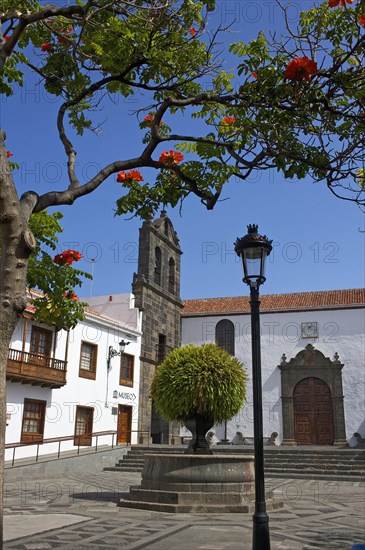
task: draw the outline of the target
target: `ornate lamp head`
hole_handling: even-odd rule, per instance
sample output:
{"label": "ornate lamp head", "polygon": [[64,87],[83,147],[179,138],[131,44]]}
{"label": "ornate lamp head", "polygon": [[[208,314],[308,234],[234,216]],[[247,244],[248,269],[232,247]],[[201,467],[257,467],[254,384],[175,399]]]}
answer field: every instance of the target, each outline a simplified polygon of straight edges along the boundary
{"label": "ornate lamp head", "polygon": [[247,283],[250,287],[258,289],[260,285],[265,282],[265,262],[272,249],[272,240],[270,240],[264,235],[260,235],[258,232],[258,226],[255,224],[251,224],[247,226],[248,232],[244,237],[237,239],[234,245],[236,253],[242,259],[243,275],[244,273],[243,281]]}

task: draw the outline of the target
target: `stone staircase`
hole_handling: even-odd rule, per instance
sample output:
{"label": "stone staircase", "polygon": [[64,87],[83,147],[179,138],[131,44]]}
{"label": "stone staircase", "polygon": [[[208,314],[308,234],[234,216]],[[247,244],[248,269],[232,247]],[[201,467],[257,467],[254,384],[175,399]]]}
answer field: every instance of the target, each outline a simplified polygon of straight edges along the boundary
{"label": "stone staircase", "polygon": [[[270,478],[275,478],[323,479],[331,481],[365,481],[365,450],[355,449],[340,449],[332,447],[278,447],[265,447],[265,473]],[[186,450],[184,446],[151,445],[134,445],[114,467],[104,468],[109,471],[132,472],[142,472],[145,453],[182,453]],[[214,454],[253,454],[253,447],[249,446],[218,445],[211,448]]]}
{"label": "stone staircase", "polygon": [[313,479],[319,479],[353,481],[365,481],[365,453],[363,450],[333,449],[326,451],[297,449],[293,450],[277,451],[271,450],[266,453],[265,466],[268,477],[281,477],[298,478],[309,477]]}

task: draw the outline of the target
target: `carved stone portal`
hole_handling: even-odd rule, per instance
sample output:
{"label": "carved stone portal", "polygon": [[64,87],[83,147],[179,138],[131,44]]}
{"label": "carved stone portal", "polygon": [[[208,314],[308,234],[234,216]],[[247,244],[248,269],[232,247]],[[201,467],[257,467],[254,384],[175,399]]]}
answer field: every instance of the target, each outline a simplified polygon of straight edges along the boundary
{"label": "carved stone portal", "polygon": [[346,446],[345,424],[343,400],[342,369],[344,365],[340,362],[338,354],[336,352],[332,361],[311,344],[309,344],[301,351],[293,358],[288,361],[284,354],[281,362],[278,366],[281,372],[282,406],[283,416],[283,444],[292,445],[301,444],[305,441],[298,436],[298,426],[296,432],[295,425],[294,400],[295,389],[297,385],[307,379],[317,379],[329,387],[332,404],[331,419],[333,434],[333,444],[337,446]]}

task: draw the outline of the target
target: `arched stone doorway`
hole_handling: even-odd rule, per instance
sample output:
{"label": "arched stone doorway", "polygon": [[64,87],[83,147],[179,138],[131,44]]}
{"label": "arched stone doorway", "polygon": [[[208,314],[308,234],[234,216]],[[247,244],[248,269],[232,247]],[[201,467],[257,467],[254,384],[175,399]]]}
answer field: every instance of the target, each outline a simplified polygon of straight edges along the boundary
{"label": "arched stone doorway", "polygon": [[294,424],[294,434],[296,443],[303,445],[307,444],[318,445],[333,445],[334,441],[332,397],[330,388],[323,380],[313,377],[309,377],[302,380],[295,386],[293,394]]}
{"label": "arched stone doorway", "polygon": [[[317,444],[342,446],[346,444],[345,425],[343,399],[342,372],[343,365],[340,361],[337,352],[332,360],[325,356],[311,344],[309,344],[293,358],[287,361],[285,354],[279,366],[281,373],[282,409],[283,419],[283,439],[282,444],[292,445],[299,444]],[[315,413],[315,407],[322,407],[320,396],[314,397],[312,393],[321,392],[325,403],[324,411]],[[300,408],[300,393],[304,403],[308,400],[304,408]],[[320,426],[313,426],[321,417]],[[301,414],[307,407],[306,415]],[[327,430],[331,436],[324,435]],[[313,381],[303,382],[311,378]],[[328,427],[332,423],[332,428]],[[317,433],[322,432],[321,436]]]}

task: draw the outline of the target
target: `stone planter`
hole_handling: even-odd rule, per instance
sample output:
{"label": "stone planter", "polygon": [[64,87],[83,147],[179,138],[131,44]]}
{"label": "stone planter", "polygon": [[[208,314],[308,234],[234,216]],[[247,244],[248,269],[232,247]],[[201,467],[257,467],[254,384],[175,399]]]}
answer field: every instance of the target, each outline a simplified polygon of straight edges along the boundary
{"label": "stone planter", "polygon": [[186,419],[183,420],[185,426],[192,434],[192,439],[189,443],[187,450],[184,452],[187,454],[206,454],[208,455],[213,454],[211,450],[208,442],[206,438],[206,434],[211,428],[214,424],[214,420],[212,418],[199,414],[195,414]]}

